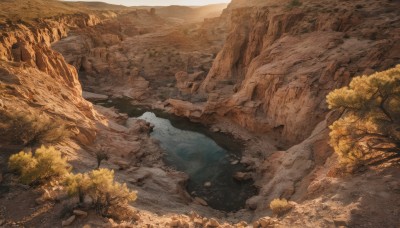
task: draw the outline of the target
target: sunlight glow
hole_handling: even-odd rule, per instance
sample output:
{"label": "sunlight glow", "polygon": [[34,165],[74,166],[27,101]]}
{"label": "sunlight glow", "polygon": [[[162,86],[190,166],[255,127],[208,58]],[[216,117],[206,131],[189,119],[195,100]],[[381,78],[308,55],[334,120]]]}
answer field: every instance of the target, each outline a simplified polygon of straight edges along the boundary
{"label": "sunlight glow", "polygon": [[103,1],[101,2],[106,2],[112,4],[131,6],[160,6],[177,5],[196,6],[212,4],[223,3],[228,3],[232,0],[63,0],[66,1],[79,1],[96,2]]}

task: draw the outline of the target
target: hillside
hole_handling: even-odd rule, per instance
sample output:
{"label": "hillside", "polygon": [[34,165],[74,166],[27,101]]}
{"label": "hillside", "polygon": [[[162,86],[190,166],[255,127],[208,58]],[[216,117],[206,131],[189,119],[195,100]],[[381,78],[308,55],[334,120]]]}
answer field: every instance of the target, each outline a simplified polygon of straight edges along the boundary
{"label": "hillside", "polygon": [[70,1],[66,2],[63,2],[64,4],[81,8],[84,8],[92,10],[127,10],[128,8],[128,7],[121,5],[115,5],[106,3],[99,1],[100,2],[96,2],[74,1]]}
{"label": "hillside", "polygon": [[21,20],[32,21],[33,19],[57,16],[61,14],[71,14],[75,13],[80,12],[80,10],[68,4],[54,0],[45,1],[41,0],[17,0],[13,1],[9,0],[5,0],[0,2],[0,22],[3,23],[8,19],[14,21]]}
{"label": "hillside", "polygon": [[227,6],[227,4],[215,4],[213,5],[209,5],[197,7],[177,6],[173,6],[163,7],[157,8],[157,14],[163,17],[170,18],[177,18],[183,20],[187,22],[200,22],[202,21],[206,18],[212,18],[220,16],[222,12]]}
{"label": "hillside", "polygon": [[173,5],[169,6],[136,6],[128,7],[121,5],[114,5],[101,2],[89,2],[77,1],[75,2],[62,2],[67,7],[73,7],[81,9],[90,10],[112,10],[116,11],[123,10],[133,10],[137,9],[142,10],[149,10],[155,7],[157,15],[158,15],[164,18],[177,19],[181,21],[190,22],[202,22],[206,18],[210,18],[219,17],[228,4],[214,4],[196,7],[182,6]]}

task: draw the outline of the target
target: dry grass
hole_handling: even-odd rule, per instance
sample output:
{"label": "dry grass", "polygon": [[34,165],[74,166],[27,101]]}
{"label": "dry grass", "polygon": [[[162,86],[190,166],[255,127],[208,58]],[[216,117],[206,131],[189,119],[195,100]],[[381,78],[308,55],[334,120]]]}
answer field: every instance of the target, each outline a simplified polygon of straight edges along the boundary
{"label": "dry grass", "polygon": [[5,22],[7,19],[13,21],[23,20],[24,21],[29,22],[33,21],[37,18],[43,18],[55,16],[62,14],[76,13],[80,10],[71,6],[73,5],[53,0],[2,0],[0,3],[0,22]]}
{"label": "dry grass", "polygon": [[16,145],[33,146],[44,144],[52,144],[63,141],[72,135],[62,120],[58,119],[53,119],[46,115],[37,112],[33,113],[18,110],[8,111],[0,108],[0,128],[2,129],[0,132],[0,138],[4,144]]}

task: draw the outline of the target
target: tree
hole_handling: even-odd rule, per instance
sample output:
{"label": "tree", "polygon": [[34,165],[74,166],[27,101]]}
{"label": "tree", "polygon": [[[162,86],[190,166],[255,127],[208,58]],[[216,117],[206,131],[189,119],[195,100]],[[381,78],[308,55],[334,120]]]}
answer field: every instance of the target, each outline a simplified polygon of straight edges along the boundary
{"label": "tree", "polygon": [[396,156],[400,154],[400,64],[395,68],[368,76],[363,76],[354,78],[348,87],[335,90],[327,96],[327,101],[330,109],[342,111],[342,116],[330,126],[331,131],[330,136],[330,143],[339,157],[341,162],[345,164],[366,164],[372,161],[382,159],[390,154]]}
{"label": "tree", "polygon": [[21,182],[27,184],[31,184],[35,182],[40,182],[44,180],[49,179],[53,177],[62,176],[66,175],[69,171],[70,167],[66,159],[62,157],[60,152],[53,147],[47,147],[43,146],[35,151],[34,155],[30,152],[26,153],[22,151],[19,153],[11,156],[9,160],[9,168],[19,173]]}

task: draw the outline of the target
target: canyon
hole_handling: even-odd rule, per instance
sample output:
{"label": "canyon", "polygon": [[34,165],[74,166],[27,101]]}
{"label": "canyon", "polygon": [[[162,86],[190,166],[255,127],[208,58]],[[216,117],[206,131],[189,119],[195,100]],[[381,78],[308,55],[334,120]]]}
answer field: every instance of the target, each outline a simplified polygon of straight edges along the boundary
{"label": "canyon", "polygon": [[[105,150],[110,158],[101,165],[115,171],[116,179],[138,192],[138,198],[132,205],[137,216],[129,222],[103,218],[90,210],[88,217],[76,219],[71,227],[347,227],[398,227],[400,211],[400,160],[396,159],[350,173],[344,171],[329,143],[329,127],[341,114],[328,109],[325,96],[333,90],[348,85],[352,78],[393,68],[400,63],[400,2],[372,0],[354,1],[303,0],[298,4],[291,4],[296,1],[233,0],[229,5],[210,6],[211,15],[204,12],[207,7],[193,8],[178,7],[152,8],[135,8],[96,3],[91,4],[36,0],[0,2],[0,108],[6,112],[37,115],[62,122],[74,136],[55,145],[68,159],[76,172],[88,171],[96,167],[96,152]],[[173,169],[164,163],[165,152],[158,141],[151,136],[153,126],[144,120],[135,118],[106,104],[116,99],[127,99],[130,104],[175,115],[200,124],[213,133],[226,135],[243,146],[238,162],[247,168],[239,177],[252,179],[257,190],[246,202],[240,210],[224,211],[213,209],[205,199],[197,197],[187,191],[188,174]],[[6,138],[0,138],[0,226],[59,227],[67,217],[65,211],[71,203],[55,190],[53,198],[37,203],[43,194],[40,190],[14,183],[12,174],[7,171],[7,160],[10,155],[24,149]],[[268,204],[275,198],[287,198],[293,208],[283,216],[274,216]]]}

